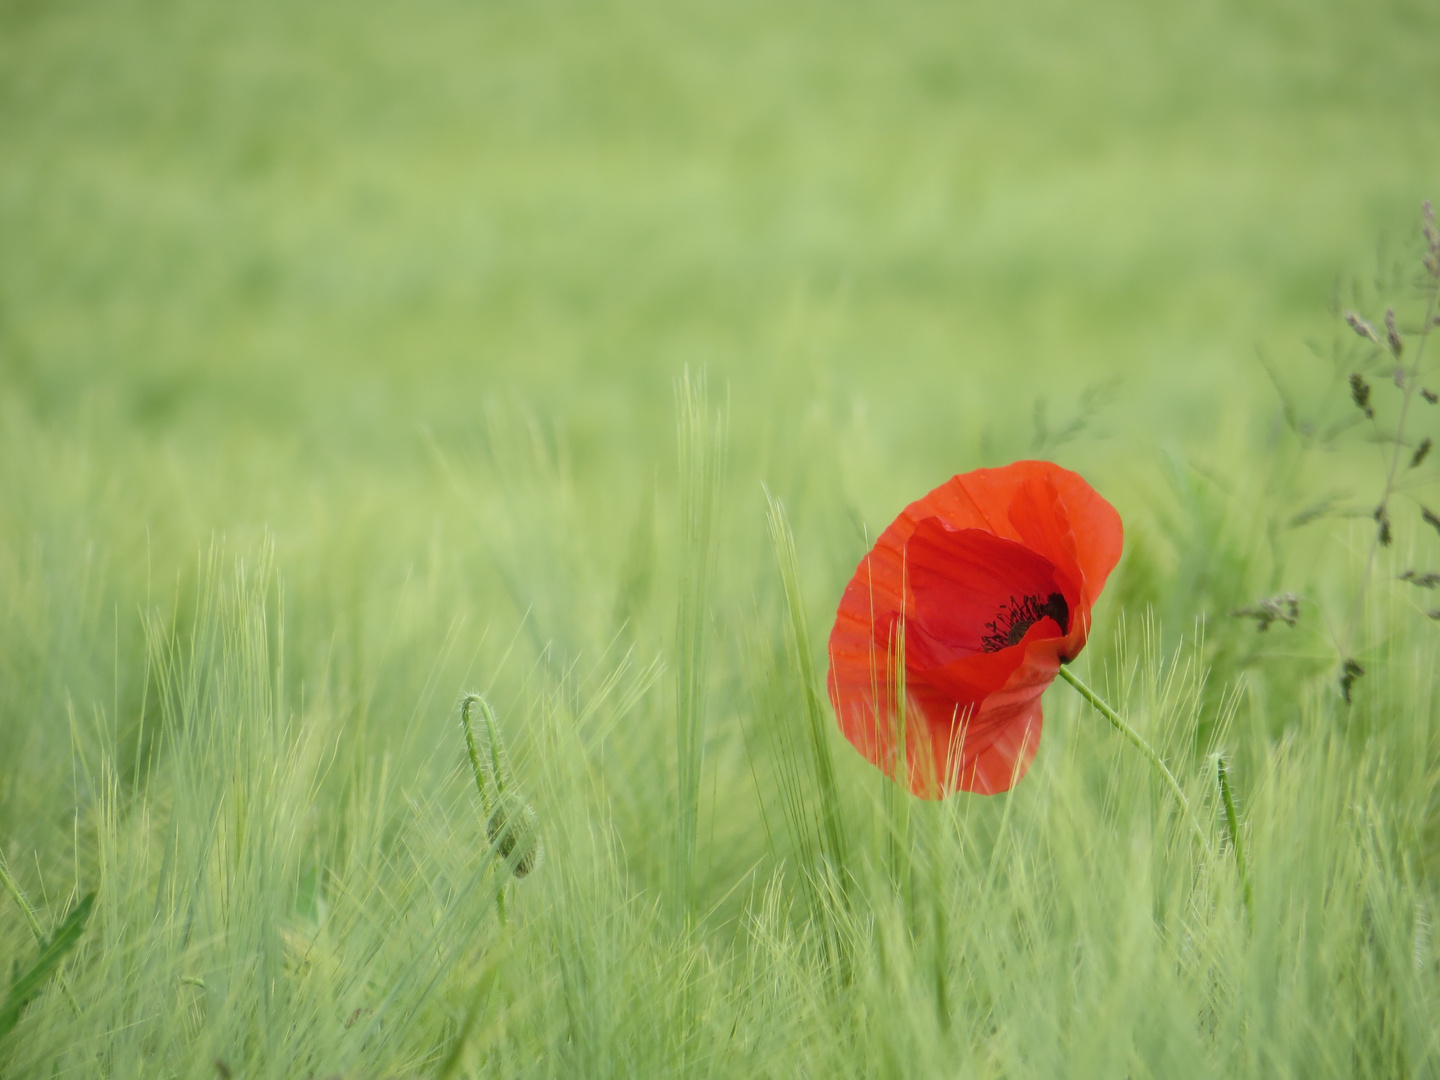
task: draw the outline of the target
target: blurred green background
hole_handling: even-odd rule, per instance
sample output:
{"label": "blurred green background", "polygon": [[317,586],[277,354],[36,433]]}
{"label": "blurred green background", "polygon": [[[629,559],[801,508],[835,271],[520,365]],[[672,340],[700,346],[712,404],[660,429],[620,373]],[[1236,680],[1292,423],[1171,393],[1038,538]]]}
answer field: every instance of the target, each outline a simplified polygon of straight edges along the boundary
{"label": "blurred green background", "polygon": [[[1431,3],[792,3],[7,3],[0,46],[0,367],[6,399],[45,425],[110,422],[149,442],[200,453],[230,435],[253,440],[288,478],[314,476],[330,463],[385,472],[417,454],[416,429],[464,430],[486,399],[516,396],[567,431],[583,469],[634,468],[669,445],[671,381],[683,365],[706,366],[740,414],[771,425],[817,394],[870,413],[894,453],[944,471],[1014,456],[1030,441],[1035,397],[1062,411],[1085,387],[1114,378],[1129,445],[1212,440],[1225,404],[1256,385],[1256,342],[1293,343],[1316,331],[1336,277],[1363,269],[1376,239],[1408,232],[1439,171],[1437,13]],[[258,514],[241,484],[233,514]]]}
{"label": "blurred green background", "polygon": [[[92,950],[72,967],[84,1019],[51,993],[9,1071],[44,1076],[91,1030],[108,1075],[200,1075],[217,1054],[277,1078],[334,1062],[365,1076],[365,1031],[333,1022],[434,961],[425,932],[465,908],[452,892],[482,849],[451,705],[465,688],[492,692],[556,854],[518,907],[536,990],[510,987],[510,1011],[472,1065],[490,1075],[711,1075],[647,1035],[671,1030],[675,971],[697,971],[800,894],[754,892],[793,853],[777,827],[775,744],[797,707],[761,485],[783,500],[793,523],[817,659],[841,588],[872,539],[902,506],[956,472],[1041,455],[1081,471],[1123,514],[1128,553],[1102,604],[1086,663],[1152,662],[1200,625],[1193,688],[1148,698],[1185,783],[1205,788],[1194,751],[1236,714],[1237,774],[1263,808],[1276,935],[1251,942],[1218,904],[1212,930],[1236,978],[1235,1057],[1145,1058],[1227,1075],[1314,1074],[1343,1057],[1395,1076],[1392,1039],[1403,991],[1421,1033],[1435,988],[1350,964],[1348,937],[1283,988],[1268,981],[1321,933],[1370,935],[1374,911],[1324,907],[1361,878],[1392,899],[1397,965],[1433,903],[1440,823],[1426,598],[1400,588],[1356,638],[1344,624],[1380,466],[1355,430],[1342,455],[1311,454],[1284,429],[1277,383],[1315,423],[1357,423],[1344,383],[1362,347],[1337,312],[1398,302],[1407,335],[1418,327],[1410,276],[1422,199],[1440,195],[1440,6],[1428,0],[865,2],[861,0],[509,0],[315,3],[0,0],[0,846],[50,927],[83,888],[100,886]],[[1143,765],[1074,733],[1078,711],[1062,687],[1047,698],[1046,743],[1016,804],[960,797],[952,893],[981,910],[1020,912],[1093,885],[1097,924],[1124,905],[1162,908],[1199,878],[1155,836]],[[727,416],[711,624],[698,891],[715,920],[667,938],[643,914],[671,880],[678,499],[675,386],[689,369]],[[1052,957],[1081,955],[1068,923],[996,945],[995,979],[966,1000],[989,1027],[912,1035],[937,1076],[973,1050],[971,1075],[1042,1075],[1092,1037],[1094,1052],[1170,1028],[1144,1011],[1158,1001],[1184,1033],[1210,991],[1173,983],[1168,939],[1149,968],[1122,963],[1152,918],[1138,908],[1123,942],[1084,938],[1124,1007],[1077,991],[1078,1034],[1057,1029],[1048,1059],[1003,1048],[1037,996],[1065,983]],[[753,1032],[748,1069],[881,1076],[872,1058],[847,1055],[845,1011],[795,1014],[743,981],[714,990],[705,1027]],[[193,890],[156,915],[188,822],[232,811],[253,781],[280,854],[272,877],[225,876],[196,855]],[[481,936],[432,998],[406,984],[377,1061],[427,1070],[453,1037],[492,939]],[[376,950],[295,969],[279,958],[346,903],[393,920]],[[1335,823],[1362,795],[1318,782],[1404,768],[1373,813],[1407,843],[1379,854],[1333,844]],[[622,994],[549,1000],[571,976],[547,965],[594,937]],[[1304,595],[1303,626],[1262,636],[1225,613],[1285,588]],[[1377,703],[1340,714],[1334,668],[1352,646],[1368,666]],[[1155,841],[1154,859],[1101,843],[1108,875],[1062,855],[1110,827]],[[1029,881],[996,870],[1008,820],[1018,849],[1063,852]],[[242,970],[289,989],[293,1028],[254,1011]],[[1380,573],[1419,564],[1432,537],[1409,514]],[[164,995],[229,973],[243,989],[189,1010]],[[832,732],[848,793],[874,778]],[[578,867],[592,820],[621,852]],[[628,1059],[598,1034],[630,1022],[645,1053]],[[26,929],[0,913],[0,952],[31,949]],[[224,733],[270,743],[234,766]],[[1333,514],[1304,531],[1283,526],[1319,502]],[[549,744],[563,712],[584,738]]]}

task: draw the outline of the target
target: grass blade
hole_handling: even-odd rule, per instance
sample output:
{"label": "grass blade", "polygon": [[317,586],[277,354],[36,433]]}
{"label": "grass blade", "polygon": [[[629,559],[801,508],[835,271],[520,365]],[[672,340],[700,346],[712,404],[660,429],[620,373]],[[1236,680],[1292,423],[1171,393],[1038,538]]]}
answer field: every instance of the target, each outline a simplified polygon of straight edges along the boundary
{"label": "grass blade", "polygon": [[95,900],[93,891],[84,897],[42,949],[35,963],[15,980],[0,1011],[0,1038],[9,1033],[17,1024],[25,1006],[38,992],[50,975],[54,973],[63,959],[78,943],[84,931]]}
{"label": "grass blade", "polygon": [[704,373],[693,377],[688,369],[677,385],[678,439],[681,530],[681,572],[676,631],[676,715],[677,857],[675,867],[675,896],[687,915],[694,910],[694,889],[706,697],[705,692],[710,594],[715,562],[714,527],[724,463],[724,416],[710,410]]}

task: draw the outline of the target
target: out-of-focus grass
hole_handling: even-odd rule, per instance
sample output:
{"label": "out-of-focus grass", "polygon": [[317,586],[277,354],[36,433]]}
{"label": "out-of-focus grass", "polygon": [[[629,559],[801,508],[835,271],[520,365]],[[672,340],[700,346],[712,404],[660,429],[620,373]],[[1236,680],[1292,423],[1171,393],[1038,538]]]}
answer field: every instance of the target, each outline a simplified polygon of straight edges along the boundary
{"label": "out-of-focus grass", "polygon": [[[1436,1068],[1437,761],[1433,636],[1419,591],[1384,584],[1400,567],[1432,565],[1436,539],[1407,516],[1382,562],[1353,710],[1334,694],[1338,625],[1371,532],[1364,517],[1285,526],[1321,498],[1361,514],[1379,479],[1358,430],[1339,453],[1300,452],[1255,347],[1303,414],[1344,420],[1349,337],[1330,309],[1336,290],[1374,316],[1397,289],[1369,278],[1409,252],[1419,199],[1439,191],[1440,16],[1428,4],[757,4],[381,4],[5,3],[0,13],[0,846],[49,931],[90,888],[98,893],[82,944],[0,1047],[4,1075],[204,1076],[218,1057],[238,1076],[428,1076],[448,1060],[476,1076],[1424,1075]],[[1010,796],[916,807],[894,798],[831,730],[835,777],[816,779],[800,618],[819,648],[840,589],[866,545],[903,504],[954,472],[1035,453],[1081,469],[1125,516],[1128,553],[1102,604],[1087,671],[1162,748],[1218,837],[1215,853],[1196,850],[1143,763],[1059,687],[1035,768]],[[505,925],[453,705],[470,688],[495,700],[547,840],[545,865],[510,891]],[[674,378],[703,366],[727,433],[709,590],[681,587],[705,545],[685,541],[676,440]],[[1205,753],[1230,753],[1252,857],[1254,920],[1245,922]],[[1259,634],[1224,613],[1282,588],[1307,597],[1302,626]],[[0,906],[0,958],[34,959],[23,917]],[[699,740],[677,792],[677,680]]]}

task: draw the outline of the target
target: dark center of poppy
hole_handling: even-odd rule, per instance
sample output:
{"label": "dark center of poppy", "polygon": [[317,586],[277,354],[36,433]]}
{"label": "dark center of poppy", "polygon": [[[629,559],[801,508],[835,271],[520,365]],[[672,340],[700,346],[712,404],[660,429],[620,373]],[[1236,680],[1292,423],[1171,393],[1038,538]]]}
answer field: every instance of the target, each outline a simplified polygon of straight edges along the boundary
{"label": "dark center of poppy", "polygon": [[1032,625],[1046,617],[1053,619],[1064,633],[1068,633],[1069,611],[1067,602],[1060,592],[1052,592],[1048,596],[1028,595],[1017,598],[1013,596],[1002,606],[995,619],[984,624],[989,633],[981,636],[982,651],[993,652],[1018,644]]}

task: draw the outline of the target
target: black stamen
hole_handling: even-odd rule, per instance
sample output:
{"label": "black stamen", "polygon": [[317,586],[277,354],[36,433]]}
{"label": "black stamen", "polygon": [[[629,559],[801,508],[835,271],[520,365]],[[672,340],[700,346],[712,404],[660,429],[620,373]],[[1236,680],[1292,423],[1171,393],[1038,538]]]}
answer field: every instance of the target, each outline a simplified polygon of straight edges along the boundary
{"label": "black stamen", "polygon": [[1069,615],[1068,603],[1062,593],[1055,592],[1042,599],[1039,595],[1028,595],[1017,598],[1012,596],[997,614],[996,618],[984,625],[991,632],[981,637],[982,649],[986,652],[994,652],[1018,644],[1032,625],[1046,617],[1053,619],[1060,627],[1063,633],[1068,633]]}

